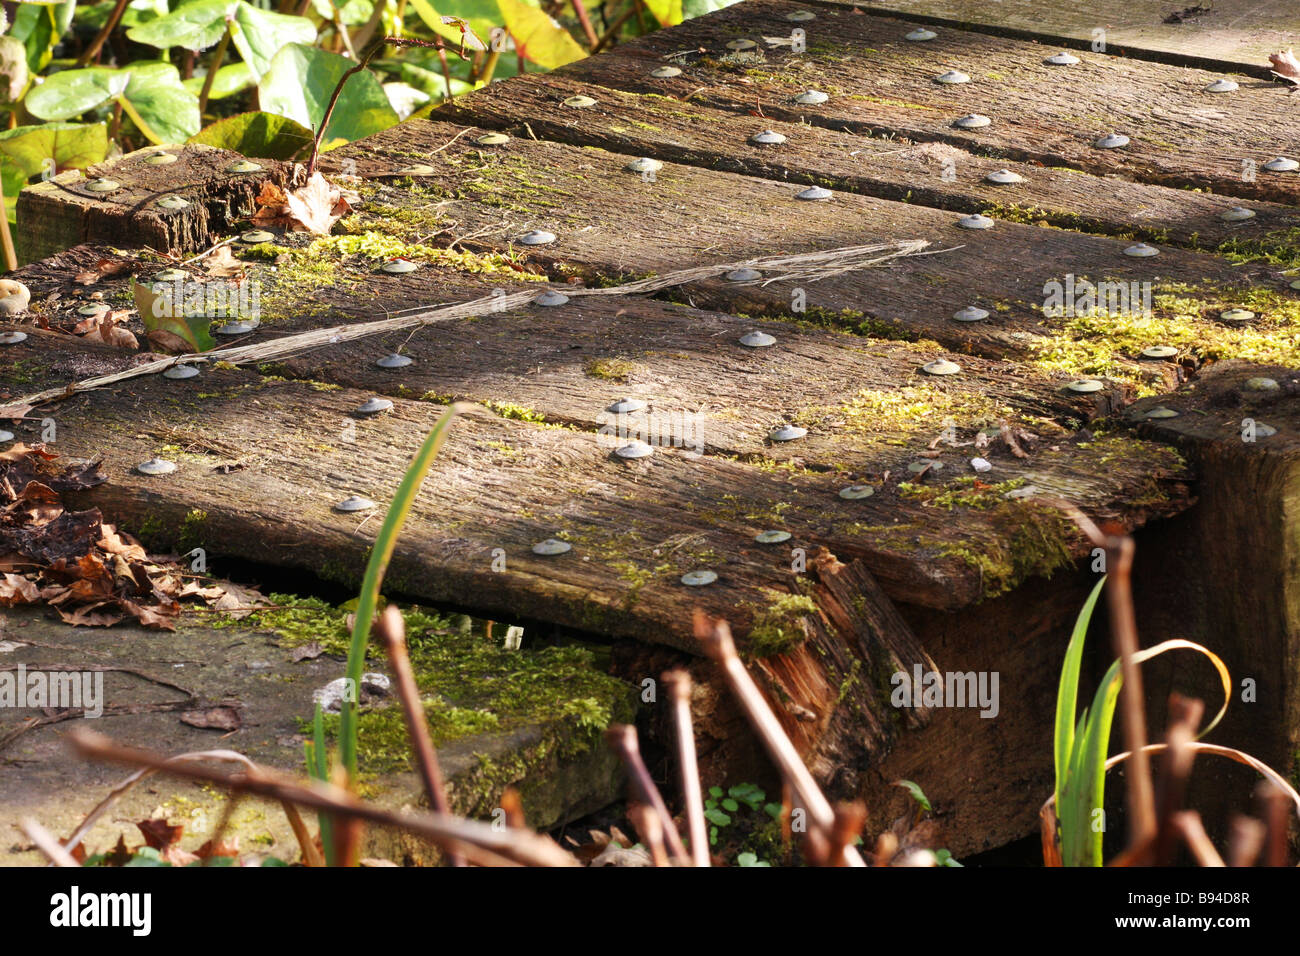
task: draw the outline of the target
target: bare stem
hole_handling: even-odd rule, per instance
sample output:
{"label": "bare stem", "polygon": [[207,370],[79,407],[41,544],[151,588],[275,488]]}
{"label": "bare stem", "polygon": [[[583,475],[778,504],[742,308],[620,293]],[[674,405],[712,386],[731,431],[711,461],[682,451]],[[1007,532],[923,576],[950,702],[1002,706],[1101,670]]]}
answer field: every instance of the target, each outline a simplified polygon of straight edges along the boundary
{"label": "bare stem", "polygon": [[78,67],[85,67],[97,57],[103,45],[120,21],[128,4],[128,0],[117,0],[104,25],[90,45],[86,48],[78,59],[76,65]]}
{"label": "bare stem", "polygon": [[692,723],[690,705],[692,682],[688,671],[679,668],[663,673],[662,679],[668,690],[673,710],[678,760],[684,806],[687,818],[691,855],[695,866],[710,866],[707,832]]}
{"label": "bare stem", "polygon": [[590,19],[582,0],[571,0],[573,6],[578,20],[587,37],[589,45],[589,49],[593,50],[600,41],[594,30]]}
{"label": "bare stem", "polygon": [[689,858],[669,812],[640,755],[635,727],[623,724],[610,725],[606,733],[606,738],[612,748],[618,753],[628,770],[633,792],[637,801],[651,808],[658,814],[664,837],[673,856],[683,860]]}
{"label": "bare stem", "polygon": [[[386,650],[396,678],[398,696],[402,703],[408,730],[430,804],[440,814],[450,814],[443,779],[412,670],[406,645],[403,616],[395,606],[389,605],[374,626],[375,630]],[[465,861],[454,855],[451,860],[453,866],[463,866]]]}
{"label": "bare stem", "polygon": [[230,28],[227,24],[227,28],[210,61],[199,98],[199,112],[201,117],[206,110],[210,95],[218,72],[222,64],[231,38]]}

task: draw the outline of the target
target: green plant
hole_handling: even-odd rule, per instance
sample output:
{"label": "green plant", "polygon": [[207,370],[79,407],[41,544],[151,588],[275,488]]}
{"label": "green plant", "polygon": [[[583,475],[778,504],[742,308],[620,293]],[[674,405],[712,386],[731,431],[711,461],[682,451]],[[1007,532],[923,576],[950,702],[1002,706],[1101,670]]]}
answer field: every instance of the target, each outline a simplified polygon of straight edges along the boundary
{"label": "green plant", "polygon": [[[1120,659],[1113,662],[1096,690],[1091,704],[1075,719],[1083,648],[1094,608],[1106,582],[1104,577],[1093,589],[1078,615],[1064,660],[1058,688],[1054,742],[1055,778],[1055,807],[1058,821],[1061,863],[1067,866],[1103,866],[1104,796],[1108,741],[1122,682]],[[1193,649],[1207,656],[1215,666],[1223,683],[1224,703],[1216,715],[1198,736],[1204,736],[1218,724],[1227,708],[1231,687],[1229,672],[1221,660],[1209,650],[1193,642],[1174,639],[1133,654],[1135,663],[1141,663],[1172,649]]]}
{"label": "green plant", "polygon": [[[403,526],[432,463],[447,436],[449,427],[463,406],[451,405],[437,421],[415,454],[395,493],[378,533],[367,565],[354,616],[345,674],[352,688],[360,688],[371,629],[379,605],[382,582]],[[354,787],[357,781],[357,693],[344,695],[340,711],[338,760],[349,784]],[[318,703],[313,720],[313,741],[307,755],[309,775],[318,780],[330,780],[330,774],[326,755],[323,714]],[[330,838],[330,821],[322,814],[320,821],[323,846],[332,851],[333,842]],[[329,860],[332,865],[341,861]]]}
{"label": "green plant", "polygon": [[[746,834],[739,832],[742,828],[752,833],[768,821],[763,816],[775,821],[781,817],[781,804],[767,802],[765,791],[751,783],[740,783],[727,789],[717,786],[710,787],[704,802],[704,816],[709,825],[709,845],[717,847],[722,836],[734,837],[739,842]],[[771,863],[759,860],[758,854],[751,851],[742,851],[736,857],[736,865],[744,867],[769,867]],[[724,835],[723,831],[734,827],[734,831]]]}

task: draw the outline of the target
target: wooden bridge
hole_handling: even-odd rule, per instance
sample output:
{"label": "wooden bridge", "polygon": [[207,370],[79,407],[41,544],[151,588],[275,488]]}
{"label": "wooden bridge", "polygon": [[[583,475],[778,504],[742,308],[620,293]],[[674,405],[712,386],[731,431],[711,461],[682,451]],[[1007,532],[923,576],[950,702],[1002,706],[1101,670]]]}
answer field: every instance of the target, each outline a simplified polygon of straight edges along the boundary
{"label": "wooden bridge", "polygon": [[[636,685],[692,651],[692,609],[728,616],[816,774],[839,795],[860,794],[887,824],[891,780],[917,779],[943,813],[953,849],[965,853],[1027,835],[1051,786],[1051,722],[1059,667],[1072,621],[1097,574],[1089,546],[1049,498],[1138,534],[1137,595],[1144,643],[1175,636],[1202,640],[1259,689],[1254,702],[1235,701],[1217,738],[1286,768],[1300,744],[1300,310],[1299,174],[1270,160],[1296,157],[1299,96],[1269,76],[1267,55],[1296,38],[1286,4],[1220,0],[1211,11],[1166,24],[1169,4],[1133,0],[1089,5],[905,0],[860,5],[751,0],[545,75],[516,77],[321,158],[323,171],[362,197],[328,239],[292,232],[232,246],[262,294],[252,342],[505,292],[554,290],[557,300],[335,344],[268,364],[208,367],[191,380],[139,377],[40,406],[57,424],[60,455],[105,458],[110,481],[86,495],[108,518],[162,547],[178,545],[189,514],[204,513],[203,544],[213,554],[308,570],[352,590],[379,522],[334,510],[352,493],[385,503],[416,446],[449,401],[475,401],[430,473],[386,580],[392,593],[620,640],[614,671]],[[39,322],[24,343],[1,347],[0,400],[128,368],[143,359],[38,327],[64,323],[92,292],[128,303],[130,275],[153,276],[169,252],[194,254],[243,229],[262,182],[294,183],[293,168],[261,159],[256,173],[229,173],[236,156],[190,145],[165,167],[144,162],[149,150],[23,191],[18,236]],[[576,294],[683,268],[910,240],[927,243],[921,252],[827,278],[716,276],[642,296]],[[892,707],[892,674],[924,669],[999,673],[999,710]],[[753,761],[702,662],[693,665],[717,777]],[[1171,687],[1214,695],[1211,677],[1154,669],[1147,684],[1156,714]],[[181,466],[165,478],[141,476],[132,466],[159,453]],[[394,401],[391,413],[366,417],[355,410],[375,394]],[[572,547],[561,555],[534,554],[533,545],[556,537]],[[636,437],[653,446],[645,458],[614,453]],[[85,189],[96,175],[120,184],[107,195]],[[403,368],[377,366],[391,352],[411,359]],[[36,420],[12,429],[35,442]],[[419,268],[384,272],[398,258]]]}

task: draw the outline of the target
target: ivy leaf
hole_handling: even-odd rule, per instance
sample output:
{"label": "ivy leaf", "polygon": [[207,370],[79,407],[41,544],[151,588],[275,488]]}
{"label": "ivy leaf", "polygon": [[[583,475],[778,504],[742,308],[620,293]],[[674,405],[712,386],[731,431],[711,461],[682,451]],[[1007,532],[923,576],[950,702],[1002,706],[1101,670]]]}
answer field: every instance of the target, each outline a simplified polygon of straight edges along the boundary
{"label": "ivy leaf", "polygon": [[507,29],[514,38],[519,52],[527,59],[546,69],[554,69],[585,57],[587,53],[568,33],[546,14],[536,7],[529,6],[520,0],[497,0]]}
{"label": "ivy leaf", "polygon": [[[283,48],[276,56],[258,86],[260,104],[264,110],[289,118],[303,126],[318,131],[332,94],[343,74],[356,64],[350,59],[306,45],[294,43]],[[322,141],[323,149],[360,139],[397,124],[399,120],[377,79],[366,70],[350,76],[344,86]]]}
{"label": "ivy leaf", "polygon": [[220,120],[203,129],[188,141],[194,143],[199,143],[233,151],[248,157],[288,160],[293,158],[310,146],[313,140],[313,131],[286,117],[266,112],[247,112]]}
{"label": "ivy leaf", "polygon": [[174,66],[160,62],[146,62],[129,68],[115,69],[101,67],[67,70],[53,74],[26,96],[25,105],[34,116],[47,120],[69,120],[110,102],[119,102],[143,135],[155,144],[181,143],[197,132],[200,126],[197,98],[184,87]]}

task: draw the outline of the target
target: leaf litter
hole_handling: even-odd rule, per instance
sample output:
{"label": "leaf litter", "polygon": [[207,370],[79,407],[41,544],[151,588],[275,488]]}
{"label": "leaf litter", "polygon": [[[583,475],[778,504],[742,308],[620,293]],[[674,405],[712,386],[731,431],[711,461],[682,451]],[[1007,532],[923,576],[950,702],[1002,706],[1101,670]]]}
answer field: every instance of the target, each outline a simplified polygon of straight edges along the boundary
{"label": "leaf litter", "polygon": [[58,456],[43,447],[17,443],[0,454],[0,607],[45,604],[55,609],[65,623],[83,626],[111,626],[129,618],[148,628],[174,630],[181,611],[181,598],[199,598],[215,609],[230,611],[232,617],[244,616],[265,598],[254,590],[227,583],[196,584],[174,561],[149,555],[139,541],[104,521],[98,508],[71,511],[62,498],[65,493],[88,490],[106,482],[99,459],[55,465]]}

